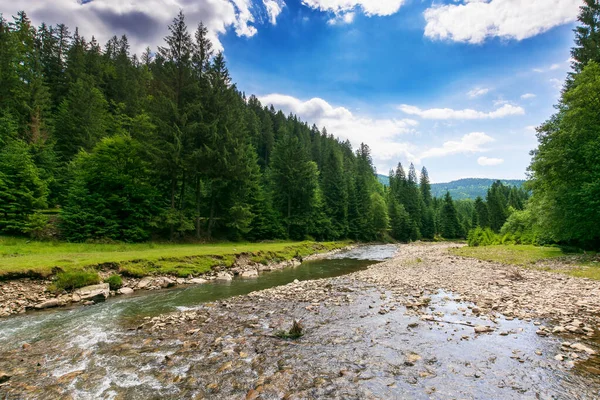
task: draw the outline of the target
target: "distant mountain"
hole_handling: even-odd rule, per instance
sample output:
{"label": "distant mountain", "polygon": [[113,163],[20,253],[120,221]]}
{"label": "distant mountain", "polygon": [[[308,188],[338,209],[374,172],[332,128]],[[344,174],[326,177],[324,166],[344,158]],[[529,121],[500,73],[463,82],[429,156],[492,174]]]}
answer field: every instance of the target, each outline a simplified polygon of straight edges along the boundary
{"label": "distant mountain", "polygon": [[[445,195],[446,191],[449,191],[453,199],[457,200],[468,199],[474,199],[478,196],[485,198],[488,189],[497,179],[473,178],[467,178],[445,183],[439,183],[431,184],[432,194],[433,196],[438,197]],[[521,187],[525,181],[523,180],[507,180],[499,179],[505,184]],[[379,175],[378,176],[379,181],[384,185],[389,185],[389,176]]]}

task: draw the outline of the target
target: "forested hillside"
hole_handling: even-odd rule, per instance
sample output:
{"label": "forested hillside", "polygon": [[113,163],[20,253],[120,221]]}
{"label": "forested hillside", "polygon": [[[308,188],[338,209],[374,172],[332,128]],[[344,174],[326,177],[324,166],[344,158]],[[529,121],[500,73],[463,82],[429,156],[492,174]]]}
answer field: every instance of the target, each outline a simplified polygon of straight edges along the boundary
{"label": "forested hillside", "polygon": [[399,164],[388,190],[377,181],[368,145],[363,144],[355,152],[348,141],[341,141],[316,127],[260,103],[257,98],[238,91],[229,73],[222,53],[215,53],[202,23],[190,34],[182,12],[174,20],[162,47],[147,50],[139,56],[131,55],[127,37],[114,37],[104,45],[62,25],[33,27],[23,11],[9,21],[0,18],[0,231],[6,234],[28,234],[40,238],[60,238],[72,241],[142,241],[154,238],[240,239],[257,240],[283,238],[352,239],[369,240],[389,238],[404,240],[432,238],[438,233],[446,237],[465,237],[472,214],[459,214],[449,194],[443,200],[433,199],[425,167],[419,178],[412,164],[407,175]]}
{"label": "forested hillside", "polygon": [[[431,192],[434,197],[443,197],[448,191],[454,200],[465,200],[469,199],[474,200],[478,197],[485,197],[489,188],[498,180],[504,184],[509,186],[513,186],[520,188],[525,182],[525,180],[513,180],[474,178],[467,178],[445,183],[431,183]],[[384,186],[389,186],[389,177],[384,175],[378,174],[378,179]]]}

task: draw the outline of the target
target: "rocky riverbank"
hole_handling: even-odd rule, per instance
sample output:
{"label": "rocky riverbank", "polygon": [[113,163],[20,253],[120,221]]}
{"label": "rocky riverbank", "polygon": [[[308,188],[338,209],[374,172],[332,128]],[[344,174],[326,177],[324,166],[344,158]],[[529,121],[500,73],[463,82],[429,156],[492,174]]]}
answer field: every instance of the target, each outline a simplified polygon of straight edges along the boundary
{"label": "rocky riverbank", "polygon": [[[290,260],[280,262],[260,263],[253,262],[250,256],[246,254],[240,254],[232,267],[216,267],[206,274],[184,278],[172,276],[150,276],[139,278],[122,276],[122,287],[116,290],[110,290],[108,284],[102,284],[86,287],[70,292],[54,293],[48,289],[52,281],[48,279],[44,280],[29,278],[6,281],[0,281],[0,318],[24,313],[30,310],[36,310],[81,304],[88,305],[103,301],[112,296],[129,295],[141,290],[157,290],[186,285],[196,285],[203,284],[213,281],[231,281],[234,277],[249,278],[255,278],[261,273],[299,266],[303,260],[313,260],[323,258],[354,247],[349,246],[342,249],[337,249],[330,252],[313,254],[307,257],[297,257]],[[109,268],[99,271],[99,275],[103,280],[120,271]]]}
{"label": "rocky riverbank", "polygon": [[[453,256],[447,250],[456,244],[402,244],[395,258],[343,277],[293,283],[220,302],[200,305],[196,309],[130,321],[116,337],[108,337],[93,349],[69,347],[54,339],[28,344],[0,353],[0,396],[11,398],[112,398],[143,399],[152,398],[289,399],[328,398],[419,398],[586,399],[600,396],[600,373],[598,357],[598,314],[594,301],[600,289],[598,282]],[[280,339],[296,319],[302,324],[304,336],[297,340]]]}

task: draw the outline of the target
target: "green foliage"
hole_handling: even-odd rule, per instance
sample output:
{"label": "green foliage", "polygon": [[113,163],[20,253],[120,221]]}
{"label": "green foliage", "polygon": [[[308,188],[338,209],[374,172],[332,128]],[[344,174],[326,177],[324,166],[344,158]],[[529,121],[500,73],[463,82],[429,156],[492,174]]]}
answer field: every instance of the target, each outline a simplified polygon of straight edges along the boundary
{"label": "green foliage", "polygon": [[489,246],[494,245],[501,244],[501,238],[489,228],[485,228],[477,227],[469,232],[467,239],[468,245],[472,247],[485,246]]}
{"label": "green foliage", "polygon": [[448,191],[444,198],[440,213],[440,232],[444,238],[449,239],[462,237],[462,229],[459,223],[457,211],[450,195]]}
{"label": "green foliage", "polygon": [[56,292],[60,292],[64,290],[71,291],[83,287],[100,283],[100,277],[97,272],[85,270],[75,270],[71,271],[66,271],[57,273],[50,287],[50,290]]}
{"label": "green foliage", "polygon": [[36,208],[46,208],[47,186],[40,178],[39,172],[29,152],[27,144],[17,139],[8,139],[4,145],[0,147],[0,231],[17,233],[27,231],[27,225],[30,217]]}
{"label": "green foliage", "polygon": [[579,74],[575,75],[573,83],[569,89],[563,93],[558,113],[538,129],[539,148],[535,153],[530,167],[532,174],[530,184],[533,191],[531,202],[531,210],[536,216],[539,229],[545,232],[556,242],[574,243],[586,247],[600,247],[600,151],[600,117],[597,111],[600,106],[600,100],[597,95],[600,90],[600,65],[591,60]]}
{"label": "green foliage", "polygon": [[114,274],[104,280],[104,282],[109,284],[110,290],[117,290],[122,287],[123,283],[122,279],[120,275]]}
{"label": "green foliage", "polygon": [[26,223],[22,229],[23,233],[29,234],[33,239],[40,240],[45,238],[49,222],[48,216],[37,212],[36,213],[29,215]]}
{"label": "green foliage", "polygon": [[91,153],[81,152],[72,165],[73,180],[66,203],[62,211],[62,223],[65,237],[71,240],[80,241],[103,238],[126,241],[139,241],[149,238],[151,221],[156,212],[156,194],[148,179],[148,167],[140,156],[141,150],[140,145],[130,137],[117,136],[111,138],[107,138],[98,143]]}

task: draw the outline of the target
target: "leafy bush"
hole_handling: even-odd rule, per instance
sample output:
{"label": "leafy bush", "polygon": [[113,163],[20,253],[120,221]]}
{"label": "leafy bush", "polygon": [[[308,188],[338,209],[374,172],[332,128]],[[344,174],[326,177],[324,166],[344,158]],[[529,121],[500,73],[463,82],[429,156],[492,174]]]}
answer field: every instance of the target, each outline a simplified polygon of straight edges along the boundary
{"label": "leafy bush", "polygon": [[478,227],[470,231],[467,238],[468,245],[473,247],[482,246],[488,246],[492,245],[501,244],[502,239],[489,228],[484,228]]}
{"label": "leafy bush", "polygon": [[54,280],[50,287],[50,291],[59,292],[65,290],[74,290],[83,287],[100,283],[100,277],[96,271],[79,270],[77,271],[70,271],[60,272],[56,275]]}
{"label": "leafy bush", "polygon": [[115,274],[113,275],[112,275],[108,278],[104,280],[104,282],[109,284],[110,288],[110,290],[117,290],[122,287],[123,283],[122,279],[120,275]]}

